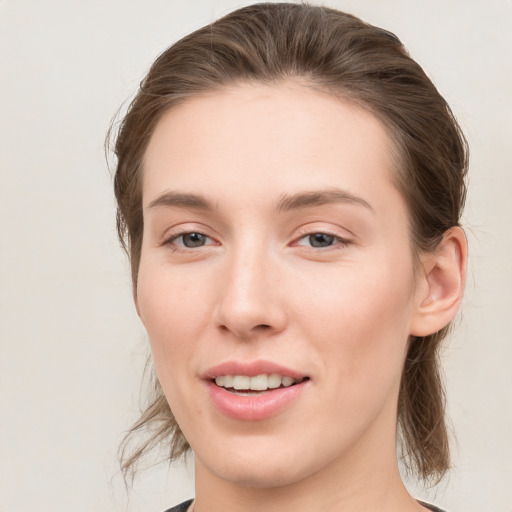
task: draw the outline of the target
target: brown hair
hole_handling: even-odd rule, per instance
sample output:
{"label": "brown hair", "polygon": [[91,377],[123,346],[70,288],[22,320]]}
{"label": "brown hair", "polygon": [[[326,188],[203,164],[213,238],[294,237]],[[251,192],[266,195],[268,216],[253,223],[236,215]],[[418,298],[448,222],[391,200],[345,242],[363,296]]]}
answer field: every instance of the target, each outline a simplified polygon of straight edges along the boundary
{"label": "brown hair", "polygon": [[[385,124],[398,156],[395,181],[408,206],[412,244],[415,254],[433,250],[449,228],[458,225],[465,198],[465,179],[468,163],[467,143],[447,104],[420,66],[411,58],[397,37],[386,30],[372,26],[351,15],[329,8],[287,3],[263,3],[242,8],[183,38],[160,55],[152,66],[120,125],[115,144],[117,167],[115,178],[115,192],[118,204],[117,225],[121,241],[130,258],[135,294],[143,231],[141,176],[145,151],[156,125],[164,113],[177,104],[202,92],[218,90],[238,82],[274,83],[286,79],[295,79],[306,85],[349,100],[370,111]],[[438,360],[438,349],[447,332],[446,328],[427,337],[411,339],[403,373],[398,406],[400,443],[407,465],[425,480],[440,479],[449,467],[449,447],[445,416],[444,394]],[[163,443],[168,444],[170,460],[185,454],[189,446],[173,416],[155,375],[149,404],[127,435],[121,447],[121,464],[125,474],[132,471],[138,461],[152,448]],[[134,448],[131,442],[137,433],[147,429],[147,438]]]}

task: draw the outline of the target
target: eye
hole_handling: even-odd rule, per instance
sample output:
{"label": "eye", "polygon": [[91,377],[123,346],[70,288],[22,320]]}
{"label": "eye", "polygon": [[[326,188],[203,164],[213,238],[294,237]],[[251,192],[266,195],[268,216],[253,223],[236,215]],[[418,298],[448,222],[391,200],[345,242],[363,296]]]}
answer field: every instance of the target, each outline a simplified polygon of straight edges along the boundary
{"label": "eye", "polygon": [[197,232],[187,232],[172,236],[167,243],[187,248],[192,248],[201,247],[207,244],[212,242],[211,238],[201,233]]}
{"label": "eye", "polygon": [[308,234],[302,237],[298,240],[297,245],[313,247],[314,248],[324,248],[339,244],[343,245],[347,245],[349,241],[335,235],[332,235],[328,233],[319,232]]}

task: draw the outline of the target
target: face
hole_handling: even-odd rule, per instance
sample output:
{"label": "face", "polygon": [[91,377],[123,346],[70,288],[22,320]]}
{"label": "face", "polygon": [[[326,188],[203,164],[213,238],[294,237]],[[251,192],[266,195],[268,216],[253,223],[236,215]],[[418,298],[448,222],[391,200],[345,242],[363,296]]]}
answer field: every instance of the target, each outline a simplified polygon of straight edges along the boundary
{"label": "face", "polygon": [[212,478],[259,487],[291,484],[326,470],[351,468],[382,456],[394,459],[397,398],[403,364],[416,309],[416,288],[405,203],[392,183],[393,163],[390,140],[377,118],[342,100],[290,83],[272,86],[244,85],[190,99],[168,112],[158,124],[146,153],[143,182],[144,232],[136,302],[139,314],[148,332],[158,377],[177,421],[193,449],[197,466]]}

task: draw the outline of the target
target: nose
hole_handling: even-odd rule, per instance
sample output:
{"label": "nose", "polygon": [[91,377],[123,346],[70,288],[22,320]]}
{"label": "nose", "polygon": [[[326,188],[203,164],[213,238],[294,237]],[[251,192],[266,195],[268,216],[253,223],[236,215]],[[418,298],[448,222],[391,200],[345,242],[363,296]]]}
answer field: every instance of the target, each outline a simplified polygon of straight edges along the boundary
{"label": "nose", "polygon": [[263,336],[271,336],[283,331],[287,324],[287,317],[282,286],[282,276],[276,261],[263,251],[256,252],[249,249],[245,251],[239,251],[226,260],[226,273],[221,285],[219,297],[215,312],[215,320],[220,330],[233,335],[242,340],[248,340]]}

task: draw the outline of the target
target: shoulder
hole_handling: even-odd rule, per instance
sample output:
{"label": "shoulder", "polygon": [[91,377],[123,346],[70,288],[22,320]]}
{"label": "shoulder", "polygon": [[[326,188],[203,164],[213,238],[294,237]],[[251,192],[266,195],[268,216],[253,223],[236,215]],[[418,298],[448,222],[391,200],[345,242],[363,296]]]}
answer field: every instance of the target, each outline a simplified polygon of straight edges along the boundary
{"label": "shoulder", "polygon": [[445,512],[444,510],[439,508],[432,504],[424,502],[425,501],[418,500],[419,503],[427,509],[433,512]]}
{"label": "shoulder", "polygon": [[166,511],[163,512],[186,512],[193,500],[191,499],[190,499],[176,506],[166,510]]}

